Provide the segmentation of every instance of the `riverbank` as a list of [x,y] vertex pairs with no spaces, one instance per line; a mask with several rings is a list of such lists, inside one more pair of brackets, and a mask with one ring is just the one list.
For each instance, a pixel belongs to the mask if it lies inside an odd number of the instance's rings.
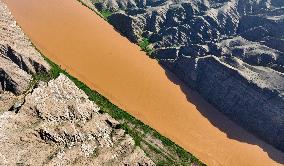
[[100,108],[101,113],[106,113],[110,115],[115,119],[120,122],[121,125],[116,128],[121,128],[134,139],[136,146],[139,146],[156,165],[174,165],[172,164],[181,165],[196,165],[200,166],[205,165],[194,156],[167,138],[163,136],[155,130],[149,126],[145,124],[131,115],[118,107],[112,103],[106,98],[99,93],[91,89],[85,84],[62,69],[57,65],[46,57],[44,57],[51,67],[49,73],[45,73],[34,76],[34,82],[42,81],[46,82],[52,79],[56,79],[61,73],[67,76],[71,80],[75,83],[75,85],[86,93],[91,101],[94,101]]
[[[268,147],[264,150],[270,150],[269,154],[282,155],[281,153],[251,135],[230,121],[201,98],[197,93],[187,89],[191,95],[191,99],[185,95],[179,86],[169,80],[168,76],[175,77],[168,73],[166,74],[159,64],[145,55],[138,46],[130,43],[127,39],[122,37],[106,22],[86,8],[82,6],[79,2],[65,0],[61,1],[52,0],[48,1],[25,0],[21,1],[11,0],[5,0],[23,29],[41,51],[53,61],[60,65],[71,74],[85,83],[91,88],[106,96],[110,101],[158,131],[195,155],[209,165],[278,165],[261,147]],[[222,122],[235,135],[243,139],[229,138],[226,132],[222,131],[207,119],[206,114],[212,114],[217,121]],[[252,140],[257,146],[247,141]]]

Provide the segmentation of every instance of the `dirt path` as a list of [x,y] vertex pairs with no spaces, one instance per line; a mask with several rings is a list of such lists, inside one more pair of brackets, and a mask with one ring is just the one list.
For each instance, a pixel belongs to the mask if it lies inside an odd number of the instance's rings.
[[27,34],[41,51],[52,60],[59,64],[71,74],[88,84],[91,88],[95,89],[120,107],[160,132],[195,155],[204,162],[210,165],[228,165],[232,166],[257,165],[262,165],[266,166],[277,165],[277,161],[283,163],[283,154],[249,134],[228,120],[210,105],[206,102],[197,94],[189,89],[185,88],[181,90],[180,86],[172,82],[168,77],[175,79],[170,73],[166,74],[156,61],[149,58],[135,45],[130,43],[126,38],[120,36],[109,24],[75,0],[4,0],[8,5],[20,25]]

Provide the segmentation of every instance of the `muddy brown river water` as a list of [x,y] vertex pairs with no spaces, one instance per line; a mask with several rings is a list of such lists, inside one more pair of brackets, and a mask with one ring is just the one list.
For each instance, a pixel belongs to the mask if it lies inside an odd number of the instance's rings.
[[208,165],[248,166],[257,165],[269,166],[274,165],[280,165],[284,163],[284,154],[263,142],[245,131],[233,123],[220,113],[204,100],[195,92],[187,88],[169,72],[166,72],[156,61],[149,58],[136,45],[131,43],[114,30],[113,27],[106,22],[101,18],[75,0],[4,0],[19,24],[34,43],[46,56],[64,68],[71,74],[102,94],[115,104],[122,108],[137,118],[159,131],[162,135],[166,136],[184,148],[192,153]]

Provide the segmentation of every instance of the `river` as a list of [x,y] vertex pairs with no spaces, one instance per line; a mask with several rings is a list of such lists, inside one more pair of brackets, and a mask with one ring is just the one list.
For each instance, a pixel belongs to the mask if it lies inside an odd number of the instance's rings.
[[176,78],[170,72],[166,72],[155,60],[149,58],[136,45],[131,43],[117,32],[104,20],[75,0],[4,0],[19,24],[34,43],[46,56],[83,82],[106,97],[112,102],[172,140],[196,156],[208,165],[219,165],[242,166],[262,165],[266,166],[283,164],[283,154],[271,146],[256,138],[233,123],[200,97],[196,92],[187,88]]

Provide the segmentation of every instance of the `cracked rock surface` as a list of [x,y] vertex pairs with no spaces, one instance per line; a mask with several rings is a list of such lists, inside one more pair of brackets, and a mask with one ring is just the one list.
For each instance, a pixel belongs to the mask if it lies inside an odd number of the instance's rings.
[[64,75],[61,74],[58,78],[47,83],[41,82],[38,87],[33,90],[33,92],[25,97],[25,103],[22,105],[17,114],[12,111],[7,111],[0,114],[0,161],[5,165],[14,165],[18,164],[29,165],[155,165],[145,154],[140,148],[135,146],[133,139],[118,127],[119,123],[107,114],[101,114],[97,105],[90,101],[85,93],[81,90],[77,88],[75,84]]
[[159,60],[162,65],[173,72],[189,86],[197,90],[206,99],[233,120],[245,128],[284,152],[284,48],[284,1],[280,0],[167,0],[89,0],[101,11],[109,10],[113,13],[108,19],[113,26],[130,40],[137,43],[146,37],[152,45],[148,46],[153,49],[152,56]]

